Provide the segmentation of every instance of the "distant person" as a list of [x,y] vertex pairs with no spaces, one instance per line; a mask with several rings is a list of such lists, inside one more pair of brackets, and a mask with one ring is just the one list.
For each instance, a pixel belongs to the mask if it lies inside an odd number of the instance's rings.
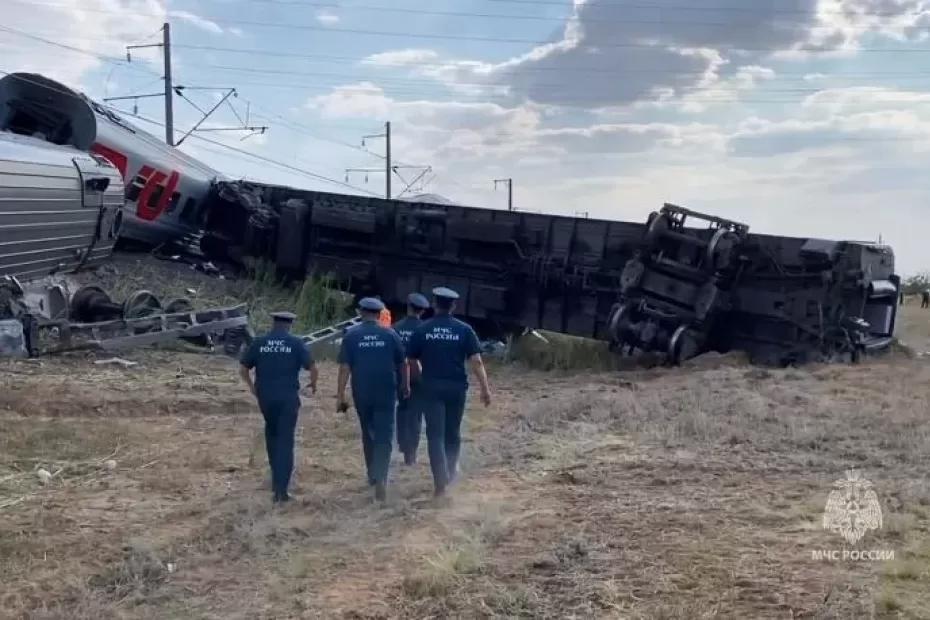
[[410,392],[409,379],[402,341],[395,331],[378,324],[378,318],[385,305],[380,300],[373,298],[362,298],[358,304],[358,311],[364,323],[345,333],[338,358],[339,368],[337,391],[337,409],[344,412],[348,407],[345,394],[350,377],[353,399],[360,423],[364,461],[369,485],[374,486],[376,500],[385,502],[387,480],[393,439],[395,411],[399,388],[402,396],[407,399]]
[[451,289],[441,287],[433,290],[435,315],[420,326],[411,337],[407,352],[408,358],[421,365],[421,387],[425,413],[430,465],[434,481],[434,492],[437,497],[445,495],[448,484],[456,479],[461,442],[460,431],[466,403],[468,380],[465,364],[467,360],[480,384],[482,401],[486,407],[492,402],[487,375],[480,353],[480,344],[476,334],[470,326],[452,316],[459,295]]
[[[405,465],[415,465],[423,421],[423,404],[418,371],[418,366],[414,364],[409,367],[411,390],[409,398],[399,398],[396,413],[396,433],[398,446],[404,457]],[[411,293],[407,299],[407,316],[396,323],[393,327],[406,348],[409,344],[410,338],[418,327],[422,324],[422,315],[430,306],[428,299],[420,293]]]
[[[310,372],[310,391],[316,393],[318,370],[309,350],[300,339],[289,333],[296,315],[289,312],[272,313],[273,323],[272,329],[265,335],[254,339],[241,358],[240,375],[257,400],[265,422],[265,440],[272,477],[273,503],[289,502],[288,488],[293,469],[294,451],[294,434],[300,405],[299,390],[299,375],[301,368]],[[251,373],[252,369],[256,372],[254,382]]]
[[387,306],[383,304],[383,300],[381,296],[376,294],[372,297],[382,303],[383,307],[379,313],[378,320],[378,324],[386,328],[391,328],[393,323],[392,314]]
[[930,290],[924,290],[921,294],[922,297],[921,308],[926,308],[930,307]]

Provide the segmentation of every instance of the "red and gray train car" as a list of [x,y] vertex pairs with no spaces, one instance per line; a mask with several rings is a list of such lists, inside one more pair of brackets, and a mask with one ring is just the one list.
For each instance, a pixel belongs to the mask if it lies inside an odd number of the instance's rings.
[[[6,268],[0,257],[1,273],[29,276],[65,257],[74,249],[76,231],[75,215],[63,213],[67,200],[61,193],[61,177],[25,174],[16,182],[17,166],[27,166],[34,157],[36,166],[50,159],[62,159],[62,153],[70,150],[72,159],[92,157],[92,161],[109,162],[109,167],[118,171],[118,185],[125,193],[124,207],[120,212],[120,237],[153,245],[195,234],[201,229],[205,215],[205,200],[214,181],[222,176],[215,170],[132,125],[107,108],[58,82],[37,74],[16,73],[0,78],[0,135],[4,135],[2,151],[6,198],[0,205],[8,226],[19,226],[13,230],[0,226],[0,247],[5,248]],[[12,266],[30,262],[25,256],[33,257],[28,269]],[[90,234],[90,221],[82,234]],[[15,259],[12,254],[30,253]],[[9,184],[24,191],[15,192]]]

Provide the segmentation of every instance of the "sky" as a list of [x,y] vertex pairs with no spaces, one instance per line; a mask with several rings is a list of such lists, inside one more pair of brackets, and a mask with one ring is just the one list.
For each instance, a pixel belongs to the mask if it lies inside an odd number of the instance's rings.
[[[384,121],[392,123],[395,195],[431,192],[474,207],[507,208],[507,192],[492,181],[511,177],[517,210],[639,221],[668,202],[747,223],[753,232],[885,242],[893,246],[903,276],[930,269],[927,159],[930,147],[930,0],[430,0],[1,0],[4,16],[0,29],[0,71],[34,71],[53,77],[97,99],[160,92],[163,73],[160,48],[133,49],[128,63],[125,46],[160,43],[162,22],[171,22],[174,83],[187,87],[174,103],[178,138],[192,127],[229,89],[237,90],[201,127],[208,130],[266,126],[264,134],[249,130],[196,132],[179,147],[227,175],[322,190],[384,195],[384,139]],[[156,97],[110,103],[147,119],[133,121],[161,136],[164,101]],[[200,140],[216,140],[239,151]]]

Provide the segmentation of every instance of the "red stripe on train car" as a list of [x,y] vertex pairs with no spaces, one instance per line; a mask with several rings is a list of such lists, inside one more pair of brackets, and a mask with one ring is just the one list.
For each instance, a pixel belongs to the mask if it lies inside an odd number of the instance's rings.
[[126,156],[108,147],[98,143],[94,143],[91,148],[91,152],[102,156],[109,160],[119,171],[123,178],[124,184],[127,180],[127,165],[128,161]]

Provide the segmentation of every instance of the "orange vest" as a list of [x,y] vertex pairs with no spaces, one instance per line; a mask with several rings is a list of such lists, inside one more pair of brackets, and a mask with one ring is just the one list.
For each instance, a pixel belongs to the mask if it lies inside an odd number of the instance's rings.
[[378,320],[378,324],[389,329],[392,325],[392,316],[390,311],[386,308],[380,311]]

